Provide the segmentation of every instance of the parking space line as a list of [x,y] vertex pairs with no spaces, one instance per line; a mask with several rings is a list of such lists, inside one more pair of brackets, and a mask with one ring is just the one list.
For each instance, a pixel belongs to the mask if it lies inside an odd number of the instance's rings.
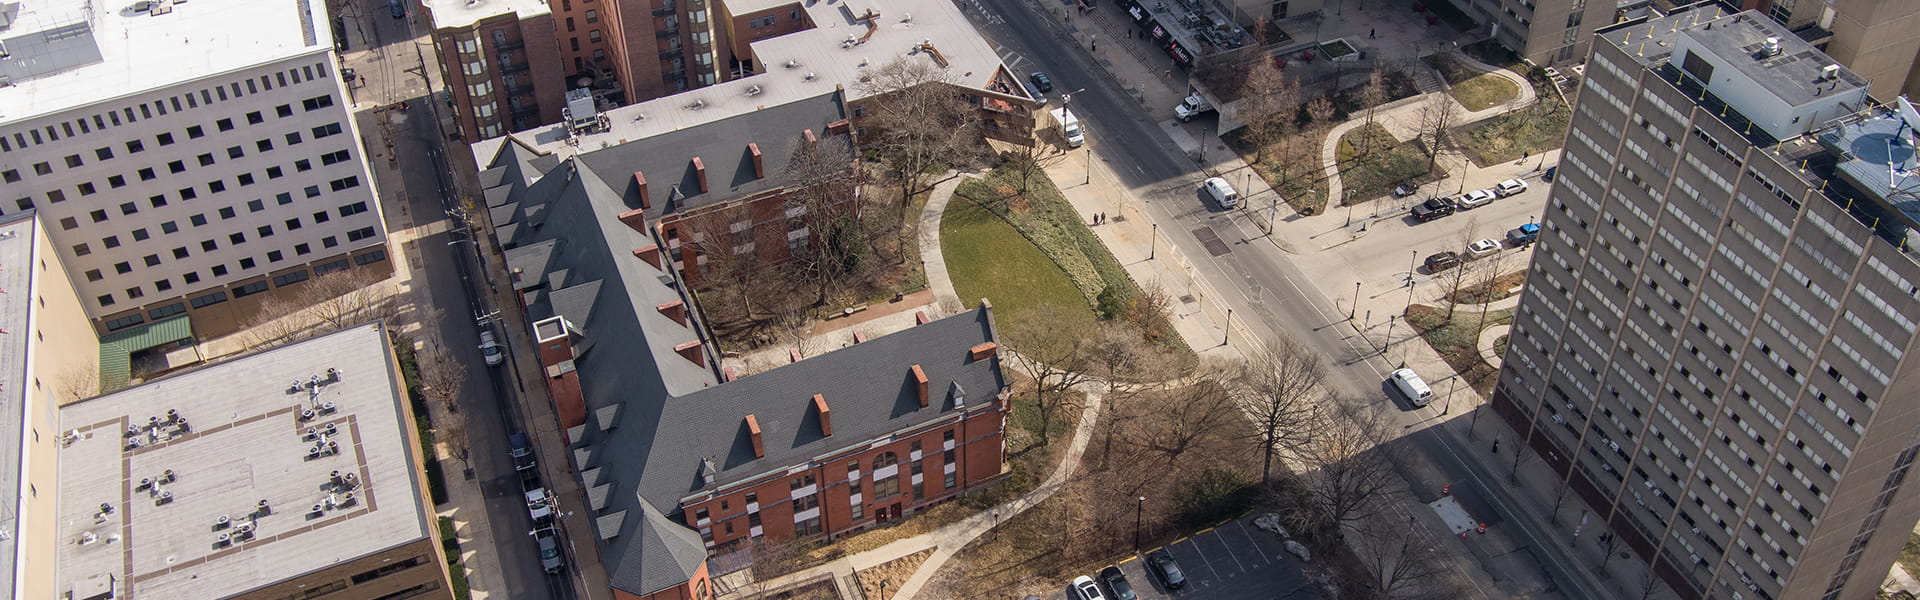
[[1215,539],[1221,542],[1226,551],[1226,553],[1235,563],[1240,572],[1244,572],[1247,570],[1245,565],[1240,562],[1237,556],[1237,553],[1233,551],[1233,547],[1224,540],[1221,532],[1216,529],[1213,533]]
[[1205,553],[1201,551],[1197,542],[1186,543],[1185,547],[1189,548],[1194,554],[1198,556],[1200,562],[1208,567],[1210,572],[1212,572],[1215,580],[1220,579],[1218,572],[1212,567],[1210,559],[1208,560]]
[[1119,561],[1114,566],[1122,565],[1140,558],[1140,556],[1136,554],[1137,555],[1131,555],[1126,558]]
[[1244,520],[1237,523],[1239,528],[1243,534],[1248,539],[1249,545],[1262,560],[1262,565],[1271,563],[1272,559],[1268,557],[1266,551],[1260,547],[1258,540],[1253,536],[1246,526]]

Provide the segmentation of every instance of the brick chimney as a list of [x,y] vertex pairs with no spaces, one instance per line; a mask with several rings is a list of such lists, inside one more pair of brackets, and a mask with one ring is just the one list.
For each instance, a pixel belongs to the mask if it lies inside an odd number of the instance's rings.
[[842,119],[828,124],[827,129],[828,133],[835,135],[844,135],[850,133],[852,129],[850,120],[846,119]]
[[761,151],[756,143],[749,143],[747,147],[752,163],[756,180],[757,179],[765,178],[763,162],[763,156]]
[[764,448],[762,438],[762,431],[754,414],[750,414],[745,417],[745,422],[751,441],[754,454],[756,458],[764,458]]
[[802,134],[801,134],[806,143],[810,146],[816,144],[818,140],[816,134],[810,129],[803,129]]
[[651,204],[650,199],[650,191],[647,185],[646,177],[642,171],[634,171],[633,175],[638,192],[641,208],[650,208]]
[[804,357],[800,350],[797,348],[790,348],[789,353],[790,363],[796,363],[801,361]]
[[709,191],[709,187],[706,169],[702,160],[699,156],[692,159],[692,165],[697,179],[699,191],[704,194]]
[[830,409],[822,394],[815,394],[812,399],[814,408],[818,416],[823,436],[832,436],[832,430]]
[[645,221],[644,209],[633,209],[619,213],[618,218],[625,225],[634,230],[643,234],[647,232]]
[[658,244],[651,244],[647,246],[633,250],[633,255],[645,261],[656,268],[661,268],[660,250]]
[[930,399],[929,390],[929,381],[921,366],[916,364],[910,367],[910,377],[914,380],[918,395],[919,405],[923,408],[928,407]]
[[695,340],[680,344],[675,346],[674,350],[684,358],[700,366],[705,366],[704,359],[704,354],[702,350],[702,342]]
[[981,360],[995,356],[997,352],[997,344],[993,342],[988,342],[972,347],[969,352],[971,360]]
[[670,302],[658,305],[656,308],[660,313],[672,319],[684,327],[687,325],[687,317],[686,306],[682,300],[674,300]]

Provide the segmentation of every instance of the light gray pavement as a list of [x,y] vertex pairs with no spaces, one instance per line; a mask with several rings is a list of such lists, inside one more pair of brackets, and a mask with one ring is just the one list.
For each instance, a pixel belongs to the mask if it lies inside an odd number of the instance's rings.
[[1508,335],[1512,326],[1503,324],[1488,327],[1480,332],[1476,346],[1479,350],[1481,358],[1495,369],[1499,369],[1503,363],[1503,358],[1496,350],[1496,344],[1499,338]]

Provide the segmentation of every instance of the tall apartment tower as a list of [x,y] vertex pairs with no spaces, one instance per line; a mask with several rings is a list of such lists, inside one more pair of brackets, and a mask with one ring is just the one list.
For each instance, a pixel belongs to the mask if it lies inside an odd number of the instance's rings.
[[1614,23],[1619,4],[1613,0],[1453,0],[1488,28],[1488,34],[1526,58],[1540,65],[1555,65],[1574,62],[1586,55],[1594,30]]
[[567,83],[550,4],[544,0],[519,0],[476,3],[465,0],[429,0],[425,4],[432,20],[434,44],[444,76],[453,97],[457,123],[470,139],[490,138],[560,121]]
[[93,320],[102,333],[187,315],[200,335],[232,331],[263,299],[320,273],[353,269],[391,272],[374,187],[346,101],[321,3],[213,0],[106,3],[81,0],[25,0],[0,6],[0,204],[0,213],[37,209]]
[[1920,96],[1920,37],[1913,34],[1920,26],[1920,3],[1909,0],[1742,0],[1741,8],[1760,10],[1869,81],[1878,96],[1886,100],[1898,95]]
[[1729,13],[1709,2],[1662,17],[1636,19],[1597,31],[1561,163],[1492,405],[1623,541],[1639,551],[1684,598],[1870,599],[1920,514],[1920,493],[1906,484],[1920,441],[1920,366],[1903,359],[1920,348],[1914,325],[1920,309],[1920,265],[1913,250],[1920,186],[1913,144],[1920,113],[1900,101],[1891,109],[1870,104],[1867,82],[1760,12]]

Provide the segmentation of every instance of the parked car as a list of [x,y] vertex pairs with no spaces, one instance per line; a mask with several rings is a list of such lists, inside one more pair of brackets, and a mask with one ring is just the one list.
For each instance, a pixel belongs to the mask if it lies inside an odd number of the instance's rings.
[[1490,255],[1500,250],[1502,246],[1498,241],[1491,239],[1483,239],[1470,243],[1467,248],[1467,255],[1473,258],[1479,258]]
[[547,573],[558,573],[564,565],[556,537],[552,529],[548,528],[539,530],[536,534],[541,564]]
[[1501,181],[1491,189],[1496,195],[1503,198],[1519,194],[1527,190],[1528,186],[1523,180],[1516,178]]
[[482,330],[479,334],[480,343],[479,348],[482,352],[486,366],[497,366],[505,360],[505,348],[497,342],[493,332],[489,330]]
[[1512,230],[1507,233],[1507,241],[1518,247],[1527,245],[1536,241],[1539,235],[1540,227],[1539,223],[1528,223]]
[[510,448],[510,454],[514,461],[516,470],[521,471],[533,469],[536,463],[533,450],[529,440],[523,433],[514,433],[509,436]]
[[1136,600],[1137,597],[1123,572],[1116,566],[1109,566],[1098,572],[1098,578],[1105,586],[1111,600]]
[[1156,578],[1169,590],[1178,590],[1183,588],[1186,582],[1184,574],[1173,557],[1163,549],[1148,554],[1145,559],[1145,564],[1149,573]]
[[1080,600],[1108,600],[1093,579],[1087,576],[1079,576],[1072,581],[1071,588],[1077,595]]
[[1026,83],[1025,87],[1030,96],[1035,100],[1037,104],[1045,106],[1048,102],[1048,97],[1037,86],[1032,83]]
[[1047,93],[1053,91],[1053,84],[1048,76],[1042,72],[1036,71],[1029,74],[1029,79],[1038,90],[1043,93]]
[[1488,190],[1474,190],[1458,196],[1453,202],[1460,211],[1469,210],[1488,205],[1498,197],[1495,192]]
[[1402,182],[1396,186],[1392,192],[1392,197],[1399,198],[1410,196],[1417,192],[1418,186],[1414,185],[1409,182]]
[[1424,406],[1429,403],[1433,394],[1431,389],[1418,374],[1411,369],[1403,368],[1391,373],[1389,378],[1399,392],[1405,395],[1407,399],[1417,407]]
[[1234,188],[1224,178],[1214,177],[1204,181],[1203,188],[1223,209],[1231,209],[1240,205],[1240,196]]
[[1427,222],[1453,214],[1456,209],[1452,203],[1443,198],[1431,198],[1411,209],[1413,216],[1421,222]]
[[1447,251],[1443,251],[1431,255],[1426,258],[1425,265],[1429,272],[1435,273],[1456,267],[1462,262],[1458,253]]

